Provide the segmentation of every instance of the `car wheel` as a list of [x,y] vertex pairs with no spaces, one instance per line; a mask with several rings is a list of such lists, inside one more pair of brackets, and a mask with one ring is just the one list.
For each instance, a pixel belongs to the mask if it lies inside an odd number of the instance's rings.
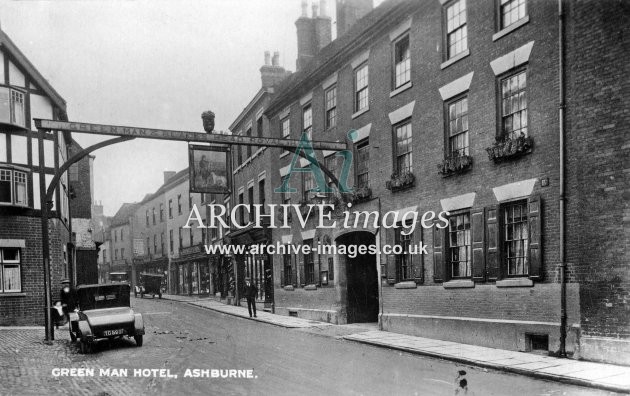
[[137,347],[141,347],[143,344],[143,335],[136,335],[135,334],[134,339],[136,343]]
[[141,298],[144,298],[144,293],[141,293]]
[[162,297],[162,293],[160,291],[159,295],[159,299],[163,298]]

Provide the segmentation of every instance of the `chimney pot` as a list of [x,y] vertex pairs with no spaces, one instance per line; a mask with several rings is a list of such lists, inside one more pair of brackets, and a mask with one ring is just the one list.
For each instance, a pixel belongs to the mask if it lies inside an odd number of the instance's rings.
[[316,2],[315,1],[312,5],[312,18],[316,18],[318,15],[318,6]]
[[302,9],[301,17],[307,18],[307,11],[308,5],[307,0],[302,0],[301,5],[301,11]]
[[279,51],[275,51],[273,55],[272,62],[272,66],[279,66],[279,59],[280,53]]
[[319,5],[320,12],[320,16],[325,17],[327,14],[327,5],[326,0],[320,0],[320,7]]
[[265,51],[264,54],[264,60],[266,66],[269,66],[271,64],[270,57],[270,51]]

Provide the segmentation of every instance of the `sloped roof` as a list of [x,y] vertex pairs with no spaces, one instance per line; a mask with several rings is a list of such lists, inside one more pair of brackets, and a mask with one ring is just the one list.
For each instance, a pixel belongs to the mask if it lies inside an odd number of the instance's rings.
[[165,183],[161,186],[153,193],[147,194],[138,205],[141,205],[153,199],[166,191],[175,185],[179,184],[187,179],[189,175],[189,169],[188,167],[178,172],[173,176]]
[[39,87],[43,90],[52,101],[62,112],[62,118],[67,120],[66,109],[66,101],[61,96],[39,72],[28,59],[11,40],[5,32],[0,29],[0,45],[4,50],[10,54],[14,61],[16,63],[24,70],[35,83]]
[[135,212],[139,205],[139,203],[123,203],[122,205],[112,219],[110,225],[112,227],[114,227],[126,224],[129,222],[129,218],[133,216]]
[[409,16],[417,9],[421,8],[425,1],[415,0],[387,0],[367,14],[353,25],[345,34],[333,41],[325,47],[302,69],[286,78],[279,86],[273,99],[265,113],[270,118],[283,108],[314,88],[318,84],[332,73],[340,68],[351,59],[370,45],[373,40],[383,34]]

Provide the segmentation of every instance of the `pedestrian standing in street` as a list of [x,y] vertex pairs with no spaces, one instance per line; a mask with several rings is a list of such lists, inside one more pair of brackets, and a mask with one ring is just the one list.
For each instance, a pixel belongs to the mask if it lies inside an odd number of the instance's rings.
[[257,317],[256,312],[256,305],[255,301],[258,290],[256,286],[251,282],[249,278],[246,278],[245,281],[244,293],[243,293],[247,300],[247,304],[248,308],[249,316],[252,317],[252,309],[253,311],[253,317]]

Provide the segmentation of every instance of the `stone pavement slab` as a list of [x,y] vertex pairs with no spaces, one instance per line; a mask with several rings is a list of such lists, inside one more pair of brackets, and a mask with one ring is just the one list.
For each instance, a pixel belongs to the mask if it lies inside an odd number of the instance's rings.
[[205,308],[231,315],[276,325],[288,328],[302,328],[326,326],[331,326],[333,324],[299,318],[272,314],[265,311],[259,310],[256,318],[250,318],[246,307],[239,306],[227,305],[217,301],[213,298],[198,298],[187,296],[163,295],[163,298],[178,301]]
[[419,354],[455,361],[557,381],[625,393],[630,393],[630,367],[571,360],[521,352],[501,350],[492,348],[447,342],[441,345],[436,345],[436,340],[390,333],[381,331],[371,331],[343,337],[348,340],[396,349]]
[[[550,380],[624,393],[630,393],[630,367],[612,365],[600,363],[586,362],[515,351],[504,350],[420,337],[382,331],[368,327],[360,327],[342,329],[342,326],[299,318],[272,314],[264,311],[258,311],[258,318],[250,318],[246,307],[227,305],[217,301],[213,298],[200,298],[185,296],[172,296],[166,295],[165,298],[174,300],[232,315],[289,328],[304,329],[318,332],[324,335],[336,335],[347,340],[378,346],[489,368]],[[358,331],[352,334],[347,334],[349,329]],[[326,328],[340,331],[327,331]]]

